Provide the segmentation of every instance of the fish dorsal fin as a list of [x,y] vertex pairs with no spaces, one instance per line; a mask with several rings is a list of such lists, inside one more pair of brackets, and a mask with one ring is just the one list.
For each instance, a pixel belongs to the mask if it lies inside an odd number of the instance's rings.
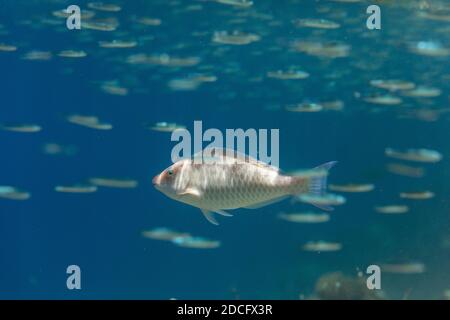
[[176,194],[179,196],[192,196],[197,198],[201,196],[201,192],[197,189],[190,187],[189,187],[184,190]]
[[207,209],[201,209],[202,212],[206,219],[211,223],[215,225],[219,225],[219,224],[213,215],[212,212]]
[[227,163],[232,163],[238,161],[249,163],[260,167],[273,169],[274,170],[279,171],[279,168],[268,164],[258,160],[250,156],[237,151],[232,149],[213,147],[208,147],[193,155],[193,159],[201,159],[222,164]]
[[277,197],[277,198],[266,201],[261,202],[250,206],[244,207],[242,208],[251,209],[258,209],[272,204],[283,200],[290,196],[280,196],[282,197]]

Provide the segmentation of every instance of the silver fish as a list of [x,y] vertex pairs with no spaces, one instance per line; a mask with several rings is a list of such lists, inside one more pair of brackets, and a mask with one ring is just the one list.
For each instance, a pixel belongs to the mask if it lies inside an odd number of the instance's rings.
[[[240,208],[255,209],[268,205],[290,196],[297,196],[303,194],[322,195],[326,188],[326,182],[328,171],[337,162],[329,162],[318,167],[306,175],[292,176],[281,174],[277,168],[240,153],[233,150],[216,148],[207,148],[190,159],[184,159],[175,163],[153,178],[152,182],[156,188],[170,198],[191,205],[200,209],[209,222],[217,225],[218,223],[212,212],[225,216],[233,216],[223,210]],[[332,210],[331,207],[318,203],[310,202],[323,210]],[[202,161],[198,161],[199,157],[203,157]]]

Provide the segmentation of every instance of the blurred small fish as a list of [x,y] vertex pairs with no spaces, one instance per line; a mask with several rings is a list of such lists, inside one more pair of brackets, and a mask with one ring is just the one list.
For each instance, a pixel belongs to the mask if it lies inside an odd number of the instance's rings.
[[421,192],[401,192],[400,194],[400,198],[410,199],[417,200],[424,200],[433,198],[435,195],[433,192],[429,191],[423,191]]
[[302,104],[292,105],[288,105],[286,108],[287,111],[294,112],[319,112],[323,110],[323,106],[319,104],[315,103],[300,103]]
[[446,57],[450,56],[450,49],[443,46],[440,42],[428,41],[418,41],[420,42],[410,43],[409,45],[409,49],[410,51],[419,55],[431,57]]
[[42,127],[38,125],[34,124],[18,124],[14,125],[0,125],[0,129],[2,130],[14,132],[23,133],[33,133],[40,132],[42,129]]
[[388,94],[386,95],[375,95],[367,97],[363,99],[366,102],[373,104],[385,105],[390,106],[400,105],[403,102],[401,98]]
[[128,179],[109,178],[101,177],[95,177],[89,179],[89,182],[94,185],[100,187],[121,188],[135,188],[138,186],[138,182],[136,180]]
[[149,129],[156,131],[165,132],[172,132],[178,129],[183,129],[187,128],[185,126],[174,123],[166,122],[157,122],[157,123],[149,127]]
[[327,214],[317,213],[313,213],[307,212],[309,213],[280,213],[278,214],[278,218],[289,222],[300,223],[322,223],[327,222],[330,220],[330,216]]
[[328,110],[339,111],[343,111],[345,105],[343,101],[341,100],[336,100],[332,101],[328,101],[322,102],[320,104],[322,105],[323,109]]
[[85,51],[79,50],[81,51],[71,50],[66,50],[62,51],[57,54],[59,57],[70,58],[83,58],[87,56],[87,54]]
[[336,29],[340,28],[340,24],[329,20],[323,19],[298,19],[294,21],[295,26],[298,27],[318,28],[319,29]]
[[196,65],[200,62],[200,58],[192,56],[190,57],[179,57],[171,56],[167,54],[152,55],[140,54],[135,54],[128,56],[126,62],[130,64],[157,65],[176,68],[179,67],[191,67]]
[[401,151],[391,148],[385,148],[385,156],[397,159],[404,160],[419,162],[425,162],[432,163],[439,162],[442,158],[442,154],[437,151],[428,149],[409,149],[405,151]]
[[303,245],[302,249],[306,251],[321,252],[330,252],[339,251],[343,248],[341,243],[334,242],[320,241],[310,241]]
[[446,289],[445,291],[444,289],[443,295],[444,299],[449,300],[450,300],[450,289]]
[[207,83],[216,82],[217,80],[217,76],[210,74],[197,73],[193,73],[188,76],[188,78],[201,83]]
[[385,206],[379,206],[375,207],[375,211],[385,214],[403,214],[408,212],[409,211],[409,207],[404,205],[389,205]]
[[171,241],[176,238],[185,237],[189,237],[190,235],[189,233],[181,232],[176,231],[168,228],[163,227],[159,227],[150,230],[144,231],[142,232],[142,236],[146,238],[157,240],[160,240]]
[[0,52],[13,52],[17,50],[17,47],[15,46],[2,43],[0,43]]
[[320,57],[331,58],[329,59],[342,58],[346,57],[350,54],[351,46],[344,43],[336,42],[307,41],[302,40],[300,41],[294,41],[292,44],[292,48],[297,51],[305,53],[309,55]]
[[168,86],[171,90],[176,91],[193,91],[200,87],[201,82],[194,80],[196,79],[182,78],[175,78],[177,79],[172,79],[168,82]]
[[392,91],[405,90],[411,90],[415,88],[415,84],[411,82],[402,80],[394,80],[390,79],[392,80],[372,80],[371,79],[370,84],[375,87],[385,89]]
[[136,22],[137,22],[146,26],[157,26],[161,25],[162,22],[161,19],[157,18],[145,17],[139,17],[141,18],[136,18]]
[[289,70],[285,71],[281,70],[276,70],[278,71],[271,71],[267,72],[267,77],[270,78],[284,80],[292,80],[305,79],[309,77],[310,76],[307,72],[299,70]]
[[86,127],[93,129],[102,130],[110,130],[114,127],[111,124],[105,123],[100,122],[98,118],[95,116],[87,116],[75,114],[67,117],[67,120],[71,123]]
[[57,155],[72,156],[76,154],[78,150],[76,146],[70,145],[62,145],[55,143],[47,143],[43,145],[42,149],[43,153],[47,154],[48,155]]
[[237,7],[246,8],[248,8],[252,6],[253,5],[253,1],[249,0],[212,0],[215,1],[215,2],[225,4]]
[[114,81],[110,82],[106,82],[102,84],[101,83],[100,89],[104,92],[111,95],[121,96],[125,96],[128,95],[129,91],[129,89],[120,85],[120,84]]
[[51,60],[53,56],[51,52],[47,51],[42,51],[35,50],[28,52],[22,56],[22,59],[26,60],[35,61],[46,61]]
[[[66,9],[60,9],[62,10],[57,10],[52,12],[52,15],[58,18],[61,18],[66,19],[72,15],[72,13],[67,11]],[[85,10],[80,10],[80,16],[81,20],[87,20],[92,18],[95,16],[95,12],[91,10],[83,9]]]
[[374,190],[375,186],[372,184],[353,184],[339,185],[331,184],[330,183],[329,188],[331,191],[344,192],[354,193],[369,192]]
[[412,263],[396,264],[382,264],[380,265],[381,269],[382,272],[400,274],[420,274],[425,272],[426,268],[424,264],[420,262],[410,262]]
[[450,112],[450,108],[435,109],[427,108],[418,108],[420,109],[406,110],[400,116],[399,114],[399,118],[403,118],[416,119],[421,121],[430,122],[434,122],[439,120],[442,114],[444,114]]
[[260,36],[259,36],[255,34],[247,33],[236,31],[231,32],[225,31],[216,31],[213,36],[212,41],[218,43],[222,44],[237,45],[246,45],[260,40]]
[[31,197],[30,193],[11,186],[0,186],[0,198],[2,198],[12,200],[27,200]]
[[221,244],[220,241],[210,240],[205,238],[199,237],[186,236],[182,236],[180,237],[176,237],[173,239],[171,241],[178,246],[187,248],[202,249],[212,249],[220,247]]
[[402,95],[409,97],[420,98],[432,98],[440,96],[442,92],[443,91],[437,88],[422,86],[418,86],[414,89],[403,91],[402,90]]
[[389,163],[387,166],[387,170],[391,173],[398,175],[410,177],[415,178],[421,178],[425,175],[425,171],[423,168],[419,167],[414,167],[396,163]]
[[118,5],[112,3],[94,2],[89,2],[87,5],[88,8],[100,11],[111,12],[117,12],[121,11],[121,7]]
[[117,29],[118,25],[116,22],[112,21],[95,21],[91,20],[85,21],[87,20],[82,20],[82,29],[89,29],[93,30],[109,32],[114,31]]
[[97,191],[97,187],[95,186],[89,185],[78,184],[74,185],[67,186],[59,185],[54,188],[56,192],[67,193],[93,193]]
[[362,0],[329,0],[331,1],[345,3],[358,3],[364,1]]
[[99,41],[99,46],[103,48],[110,48],[114,49],[121,48],[121,49],[128,48],[132,48],[137,46],[137,42],[135,41],[129,41],[117,40],[113,40],[111,41]]
[[303,193],[296,198],[302,202],[312,204],[320,208],[330,208],[330,206],[337,206],[342,205],[346,203],[346,200],[344,196],[329,193],[321,194]]

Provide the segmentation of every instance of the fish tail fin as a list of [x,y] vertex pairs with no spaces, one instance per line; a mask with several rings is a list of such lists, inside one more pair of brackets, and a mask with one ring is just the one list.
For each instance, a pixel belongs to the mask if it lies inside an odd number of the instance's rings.
[[[301,200],[302,194],[307,194],[315,196],[319,196],[324,194],[326,190],[327,186],[327,182],[328,172],[331,168],[337,164],[337,161],[332,161],[321,165],[311,170],[313,173],[316,172],[317,174],[311,174],[309,177],[298,177],[299,179],[303,179],[303,184],[304,186],[306,181],[306,188],[303,186],[301,192],[295,194],[294,198],[297,200]],[[330,211],[334,210],[333,207],[309,201],[307,202],[323,210]]]
[[327,182],[328,172],[331,168],[337,164],[337,161],[332,161],[321,165],[313,169],[313,171],[324,172],[324,174],[311,177],[308,182],[308,186],[307,193],[315,195],[321,195],[326,192],[325,191],[327,187]]

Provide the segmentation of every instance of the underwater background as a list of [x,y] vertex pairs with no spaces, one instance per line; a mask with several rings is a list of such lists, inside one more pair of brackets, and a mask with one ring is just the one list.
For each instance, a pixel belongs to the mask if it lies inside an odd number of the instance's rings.
[[[115,6],[86,1],[0,0],[0,248],[0,299],[318,299],[316,283],[324,275],[338,271],[350,278],[365,278],[368,265],[414,264],[417,268],[382,271],[380,298],[389,299],[442,299],[450,296],[450,161],[449,125],[450,81],[450,1],[319,1],[283,0],[225,1],[151,0],[107,1]],[[322,213],[312,205],[287,200],[256,210],[236,209],[232,218],[218,217],[220,226],[210,225],[198,209],[169,199],[153,187],[151,179],[171,164],[170,124],[184,126],[192,132],[195,120],[201,120],[204,128],[280,129],[280,168],[287,172],[313,167],[329,161],[338,161],[328,177],[330,185],[369,184],[374,188],[367,192],[337,192],[347,200],[330,213],[327,223],[294,223],[280,219],[279,213]],[[143,236],[143,231],[165,228],[220,242],[220,246],[210,249],[189,248]],[[97,187],[85,193],[57,186],[91,186],[93,176],[135,180],[133,187]],[[420,161],[389,156],[388,150],[434,150],[442,156],[435,161],[424,154]],[[73,4],[81,7],[81,30],[68,30],[63,10]],[[67,266],[78,265],[81,270],[81,290],[67,290]],[[367,29],[367,6],[374,4],[381,8],[381,30]],[[308,241],[323,241],[341,244],[340,250],[304,250]],[[111,126],[79,125],[72,115],[94,116]],[[400,198],[400,193],[427,191],[435,196],[425,199]],[[400,214],[382,214],[377,206],[400,206],[408,211]]]

